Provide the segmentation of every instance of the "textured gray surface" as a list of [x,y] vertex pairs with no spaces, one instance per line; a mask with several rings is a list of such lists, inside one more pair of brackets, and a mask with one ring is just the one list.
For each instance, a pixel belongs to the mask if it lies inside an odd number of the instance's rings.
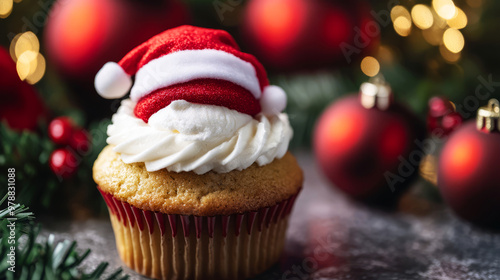
[[[280,263],[257,279],[426,279],[500,279],[500,233],[494,233],[476,228],[457,219],[442,205],[427,207],[425,211],[408,211],[388,212],[368,207],[352,201],[339,192],[331,188],[319,173],[312,157],[306,153],[300,153],[298,157],[306,176],[304,188],[296,203],[290,223],[285,252]],[[92,219],[80,222],[45,220],[43,234],[50,232],[55,233],[57,237],[77,240],[80,248],[92,248],[92,253],[84,265],[88,268],[93,267],[101,261],[108,261],[112,269],[123,265],[117,254],[111,226],[107,219]],[[129,273],[132,279],[145,279],[132,271],[124,267],[125,272]],[[426,201],[412,199],[410,194],[408,204],[422,203],[427,205]]]

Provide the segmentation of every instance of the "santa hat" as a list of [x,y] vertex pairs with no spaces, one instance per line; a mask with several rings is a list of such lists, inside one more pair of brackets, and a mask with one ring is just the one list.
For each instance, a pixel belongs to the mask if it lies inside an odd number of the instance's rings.
[[[136,116],[147,122],[150,116],[174,100],[183,99],[190,102],[223,106],[251,115],[255,115],[261,112],[265,114],[274,114],[282,111],[286,105],[286,96],[283,90],[276,86],[270,86],[264,68],[254,56],[241,52],[232,37],[226,31],[187,26],[181,26],[156,35],[130,52],[118,63],[112,62],[107,62],[95,77],[95,86],[98,93],[105,98],[113,99],[125,96],[130,89],[130,98],[138,103],[135,109]],[[132,87],[132,78],[135,74],[135,82]]]

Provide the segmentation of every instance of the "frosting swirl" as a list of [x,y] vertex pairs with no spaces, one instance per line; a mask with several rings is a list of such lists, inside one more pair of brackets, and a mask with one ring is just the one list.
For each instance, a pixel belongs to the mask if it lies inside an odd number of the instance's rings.
[[252,117],[224,107],[191,103],[183,100],[176,100],[150,117],[148,124],[136,117],[132,111],[136,103],[127,98],[122,103],[116,114],[112,118],[112,122],[107,131],[108,135],[107,144],[115,145],[114,151],[120,153],[124,163],[144,162],[147,170],[151,172],[165,168],[169,171],[179,172],[186,171],[193,171],[199,175],[213,170],[218,173],[223,173],[235,170],[243,170],[256,162],[260,166],[268,164],[276,158],[282,158],[287,151],[289,142],[293,134],[287,115],[283,113],[267,116],[262,114]]

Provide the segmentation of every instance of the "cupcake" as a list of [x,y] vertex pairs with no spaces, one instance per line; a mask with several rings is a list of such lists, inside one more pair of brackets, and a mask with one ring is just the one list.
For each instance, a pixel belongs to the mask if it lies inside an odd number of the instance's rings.
[[130,97],[123,100],[108,129],[107,145],[94,163],[93,176],[108,207],[119,255],[125,264],[141,274],[157,279],[239,279],[251,277],[264,271],[277,262],[283,249],[288,218],[303,181],[302,172],[293,155],[287,152],[292,133],[287,115],[281,112],[286,105],[286,95],[280,87],[270,86],[263,66],[251,55],[241,52],[232,37],[226,31],[183,26],[159,34],[134,49],[118,63],[108,62],[97,74],[95,84],[98,93],[105,98],[121,98],[130,91]]

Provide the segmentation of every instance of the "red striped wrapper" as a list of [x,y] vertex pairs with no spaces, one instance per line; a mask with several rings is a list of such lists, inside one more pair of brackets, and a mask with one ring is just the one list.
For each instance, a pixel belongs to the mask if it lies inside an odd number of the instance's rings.
[[239,279],[251,277],[264,271],[277,262],[283,249],[288,218],[296,198],[297,194],[273,206],[242,214],[211,216],[203,216],[168,214],[140,209],[117,199],[113,195],[100,191],[108,207],[118,251],[121,258],[129,267],[142,274],[155,279]]

